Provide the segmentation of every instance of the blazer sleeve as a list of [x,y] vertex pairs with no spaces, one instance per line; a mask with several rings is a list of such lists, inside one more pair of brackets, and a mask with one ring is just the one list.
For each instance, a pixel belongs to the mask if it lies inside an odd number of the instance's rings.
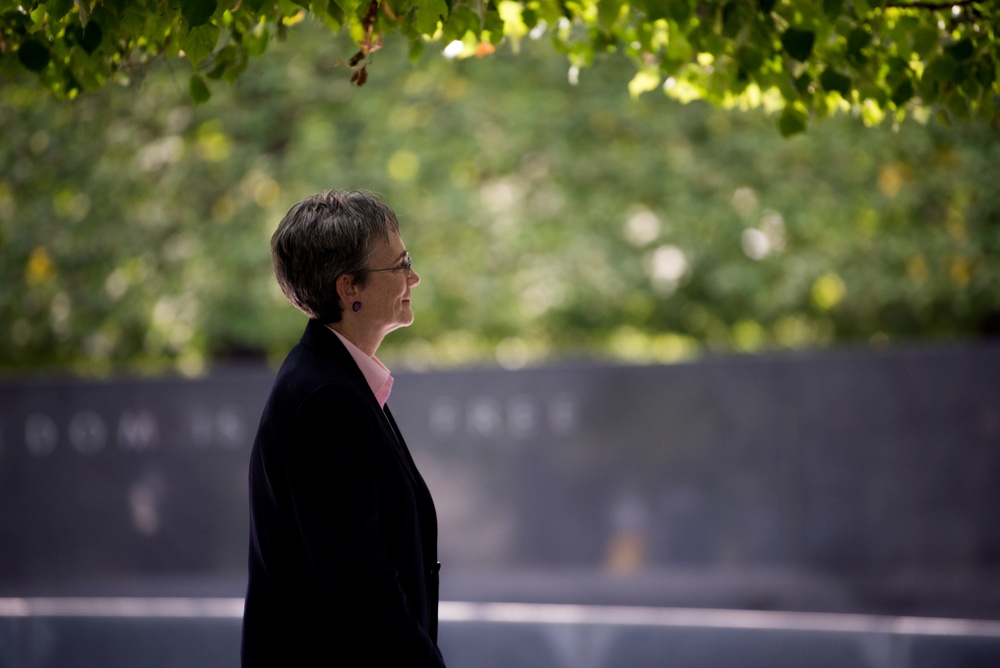
[[286,473],[294,514],[320,596],[345,613],[344,619],[359,630],[359,637],[366,637],[364,629],[378,629],[386,635],[365,653],[373,658],[381,653],[388,660],[402,658],[410,666],[444,667],[443,658],[398,581],[399,572],[380,529],[380,508],[388,497],[410,507],[406,511],[416,513],[411,489],[381,489],[380,470],[387,452],[378,418],[368,400],[350,387],[331,385],[316,390],[302,402],[293,421],[291,441],[286,449]]

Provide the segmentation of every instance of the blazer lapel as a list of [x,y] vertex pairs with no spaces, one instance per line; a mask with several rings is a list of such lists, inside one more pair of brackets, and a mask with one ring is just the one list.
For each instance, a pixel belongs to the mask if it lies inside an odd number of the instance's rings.
[[396,423],[386,405],[383,409],[379,404],[359,367],[336,334],[316,320],[310,320],[301,340],[302,344],[329,357],[346,373],[358,390],[367,400],[373,411],[377,414],[382,430],[399,460],[402,467],[417,489],[427,490],[426,486],[419,474]]
[[[425,482],[419,472],[394,419],[386,404],[384,415],[392,429],[394,444],[396,453],[399,458],[404,469],[410,478],[422,515],[427,514],[433,517],[433,522],[436,526],[436,512],[430,492]],[[436,536],[436,527],[433,532]]]
[[396,423],[396,421],[389,410],[389,406],[387,403],[384,409],[379,409],[382,414],[381,418],[389,427],[392,437],[393,450],[395,450],[403,469],[409,477],[415,488],[426,488],[423,479],[417,471],[417,467],[414,463],[409,451]]
[[383,414],[391,429],[396,446],[396,450],[401,459],[404,466],[414,483],[419,487],[426,487],[417,470],[400,431],[389,409],[388,404],[383,409]]

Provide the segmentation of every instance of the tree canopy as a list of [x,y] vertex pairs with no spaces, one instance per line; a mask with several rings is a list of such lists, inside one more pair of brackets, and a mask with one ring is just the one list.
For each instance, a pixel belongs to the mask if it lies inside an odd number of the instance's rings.
[[548,38],[567,59],[571,81],[604,53],[624,53],[635,65],[622,81],[634,96],[659,88],[680,101],[703,100],[725,107],[762,107],[776,114],[782,135],[804,131],[811,117],[823,117],[837,111],[852,111],[869,124],[935,114],[946,122],[976,116],[996,124],[1000,91],[1000,4],[992,0],[505,0],[87,0],[0,1],[0,70],[10,77],[28,71],[57,96],[69,98],[142,73],[152,57],[183,58],[190,64],[189,91],[197,102],[208,100],[217,80],[235,80],[268,49],[273,38],[294,35],[310,15],[336,32],[348,31],[354,44],[341,55],[347,77],[361,86],[372,76],[385,76],[391,64],[375,56],[387,39],[405,39],[412,59],[428,48],[443,49],[449,57],[489,56],[503,43],[516,51],[525,39]]

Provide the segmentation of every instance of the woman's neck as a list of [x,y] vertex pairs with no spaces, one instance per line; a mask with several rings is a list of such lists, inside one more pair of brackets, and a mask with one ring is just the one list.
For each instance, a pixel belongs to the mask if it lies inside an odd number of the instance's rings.
[[326,324],[329,328],[335,331],[348,340],[369,357],[374,357],[383,337],[369,328],[365,327],[365,323],[348,317],[346,312],[340,322]]

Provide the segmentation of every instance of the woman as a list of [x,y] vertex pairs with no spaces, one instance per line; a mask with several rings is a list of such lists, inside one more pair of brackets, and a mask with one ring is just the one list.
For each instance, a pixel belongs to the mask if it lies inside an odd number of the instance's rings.
[[368,193],[331,191],[302,200],[288,211],[270,241],[276,278],[287,298],[310,318],[303,336],[281,366],[262,415],[250,460],[251,525],[248,586],[243,625],[242,659],[244,666],[445,666],[436,642],[439,568],[436,553],[436,516],[432,499],[413,462],[386,403],[393,380],[374,354],[386,333],[412,323],[411,290],[420,280],[400,237],[397,217],[387,205]]

